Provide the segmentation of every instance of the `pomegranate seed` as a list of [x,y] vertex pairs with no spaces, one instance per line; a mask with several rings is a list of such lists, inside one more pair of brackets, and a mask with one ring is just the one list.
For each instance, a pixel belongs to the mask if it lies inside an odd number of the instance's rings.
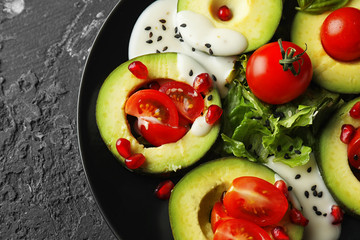
[[165,200],[170,198],[171,192],[174,187],[174,183],[170,180],[165,180],[159,184],[155,190],[155,194],[157,198]]
[[130,64],[129,64],[128,68],[131,73],[136,77],[140,79],[146,79],[148,76],[148,71],[147,67],[141,62],[139,61],[135,61]]
[[308,224],[309,220],[304,217],[302,213],[298,209],[294,208],[292,208],[290,212],[290,216],[291,222],[292,222],[299,225],[304,226],[306,226]]
[[360,117],[360,100],[358,103],[357,101],[351,109],[350,109],[349,113],[352,118],[359,119]]
[[271,232],[272,235],[275,240],[289,240],[289,237],[285,231],[283,227],[279,226],[275,227],[274,227]]
[[212,80],[209,74],[207,73],[202,73],[197,76],[196,77],[193,83],[193,87],[197,92],[202,93],[207,93],[210,89],[212,86]]
[[145,159],[144,155],[140,153],[135,153],[137,154],[132,155],[128,158],[125,159],[125,165],[130,169],[136,169],[143,165],[145,161]]
[[338,206],[337,205],[333,205],[331,209],[331,215],[333,216],[334,220],[332,222],[333,225],[336,225],[341,223],[343,219],[343,213],[342,209]]
[[348,144],[350,142],[354,135],[356,131],[355,127],[349,124],[344,124],[341,128],[341,132],[340,139],[343,143]]
[[280,190],[285,196],[287,199],[289,194],[288,192],[288,189],[286,183],[282,180],[277,180],[274,184],[274,186]]
[[205,117],[206,122],[211,125],[215,123],[215,122],[219,120],[223,112],[223,111],[219,106],[215,105],[211,105],[208,109],[208,110]]
[[127,158],[131,156],[131,150],[130,141],[124,138],[119,138],[116,143],[116,148],[118,152],[122,157]]
[[221,6],[218,10],[218,15],[219,19],[223,21],[227,21],[231,19],[232,17],[232,13],[230,9],[227,6],[223,5],[225,6]]
[[159,90],[160,88],[160,84],[158,82],[154,81],[152,83],[151,81],[148,85],[149,88],[155,90]]

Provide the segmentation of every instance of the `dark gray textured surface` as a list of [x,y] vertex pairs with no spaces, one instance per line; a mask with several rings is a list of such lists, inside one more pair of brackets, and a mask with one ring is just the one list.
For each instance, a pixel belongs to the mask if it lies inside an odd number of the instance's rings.
[[119,0],[0,0],[0,239],[115,239],[99,212],[87,184],[78,149],[76,130],[76,107],[78,90],[85,61],[95,37],[105,19]]

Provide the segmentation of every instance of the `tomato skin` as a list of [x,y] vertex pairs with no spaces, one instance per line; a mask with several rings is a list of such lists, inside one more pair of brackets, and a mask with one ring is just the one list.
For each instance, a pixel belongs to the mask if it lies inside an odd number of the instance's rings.
[[[281,104],[286,103],[300,96],[307,88],[311,81],[313,73],[311,61],[306,52],[300,57],[304,60],[302,66],[297,62],[293,63],[295,70],[299,70],[299,65],[301,68],[299,75],[295,76],[290,70],[284,71],[282,66],[279,62],[282,58],[282,56],[278,42],[274,42],[265,45],[256,50],[250,57],[247,64],[246,75],[247,82],[254,95],[266,103],[275,104]],[[290,47],[295,49],[296,51],[295,55],[301,54],[304,50],[295,44],[287,41],[281,41],[285,51]]]
[[284,194],[272,184],[260,178],[249,176],[245,176],[234,179],[228,191],[227,191],[223,200],[224,205],[227,210],[229,215],[235,218],[241,218],[252,222],[260,226],[266,226],[278,223],[284,216],[288,208],[288,202]]
[[357,128],[355,133],[353,137],[350,141],[348,145],[348,157],[350,165],[357,169],[360,169],[360,128]]
[[165,94],[170,97],[176,106],[180,114],[192,122],[201,114],[204,109],[204,100],[200,94],[191,86],[185,83],[174,81],[170,81],[161,85],[159,91]]
[[360,10],[352,7],[344,7],[336,10],[329,14],[323,23],[321,29],[320,35],[322,44],[324,49],[328,55],[337,60],[342,61],[352,61],[360,58]]
[[223,222],[218,226],[215,232],[213,240],[236,240],[241,239],[264,240],[271,240],[271,238],[267,232],[263,229],[255,224],[251,222],[247,221],[243,219],[232,219]]
[[139,129],[142,136],[151,144],[157,147],[163,145],[163,144],[172,143],[177,141],[183,137],[186,133],[187,132],[187,128],[182,126],[174,127],[166,125],[159,123],[153,123],[146,120],[139,119]]
[[130,96],[125,105],[125,112],[130,115],[137,117],[147,117],[154,118],[158,120],[162,123],[172,126],[178,126],[179,120],[178,112],[175,105],[167,95],[156,90],[150,89],[144,89],[136,92]]
[[219,201],[214,204],[214,205],[211,212],[211,224],[213,232],[215,233],[216,230],[219,225],[223,222],[233,218],[228,215],[227,211],[224,206],[220,201]]

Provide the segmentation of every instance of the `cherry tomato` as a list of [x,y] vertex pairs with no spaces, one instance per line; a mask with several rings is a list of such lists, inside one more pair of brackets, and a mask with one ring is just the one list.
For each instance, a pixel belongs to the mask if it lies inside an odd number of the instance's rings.
[[164,93],[172,99],[176,106],[180,114],[193,122],[200,115],[204,108],[204,100],[200,94],[191,86],[185,83],[174,81],[169,81],[164,84],[160,87],[159,91]]
[[[283,59],[280,46],[278,42],[274,42],[265,45],[256,50],[251,56],[248,61],[246,71],[246,78],[249,86],[254,95],[266,103],[275,104],[282,104],[290,101],[301,95],[306,89],[310,83],[313,73],[311,61],[306,53],[299,57],[302,58],[292,64],[296,72],[300,69],[300,73],[295,76],[293,72],[289,69],[285,71],[279,61]],[[296,50],[294,56],[301,54],[304,50],[295,44],[283,40],[282,44],[285,51],[288,49],[292,48]]]
[[229,216],[223,204],[219,201],[214,204],[214,205],[211,212],[211,224],[213,232],[215,233],[215,231],[219,225],[220,224],[225,221],[233,218]]
[[355,8],[349,7],[345,7],[334,11],[330,14],[327,17],[323,23],[321,29],[320,38],[325,51],[333,58],[340,61],[352,61],[360,58],[360,10]]
[[267,232],[263,229],[257,225],[251,222],[247,221],[243,219],[233,219],[222,222],[219,226],[218,226],[215,232],[213,240],[237,240],[242,239],[263,240],[271,240],[271,238]]
[[272,184],[260,178],[248,176],[245,176],[234,179],[228,191],[227,191],[223,200],[224,205],[227,210],[229,215],[235,218],[241,218],[252,222],[260,226],[265,226],[278,223],[284,216],[288,208],[288,202],[284,194]]
[[181,126],[175,127],[166,125],[159,123],[150,122],[146,120],[144,120],[140,118],[138,122],[141,135],[151,144],[155,146],[160,146],[164,144],[171,143],[175,142],[182,138],[186,133],[187,132],[187,128]]
[[360,128],[357,128],[355,133],[353,137],[350,141],[348,145],[348,158],[350,165],[357,169],[360,169]]
[[171,99],[165,94],[156,90],[150,89],[144,89],[136,92],[130,96],[126,103],[125,108],[125,112],[130,115],[137,117],[148,117],[153,118],[162,123],[172,126],[178,126],[179,120],[178,112],[175,105]]

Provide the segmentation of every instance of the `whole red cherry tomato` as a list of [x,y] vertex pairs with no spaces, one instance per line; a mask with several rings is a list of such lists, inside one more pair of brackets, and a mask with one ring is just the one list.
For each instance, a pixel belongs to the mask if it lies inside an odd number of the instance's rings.
[[[310,83],[313,73],[311,60],[303,49],[293,43],[279,40],[280,41],[267,44],[256,50],[249,59],[246,70],[246,78],[249,86],[254,95],[266,103],[275,104],[282,104],[290,101],[301,95],[306,89]],[[293,63],[292,64],[288,64],[284,67],[279,61],[285,58],[292,59]],[[292,57],[290,55],[291,48],[295,51]]]
[[321,29],[321,33],[320,35],[322,44],[326,52],[333,58],[340,61],[350,61],[355,60],[360,58],[360,10],[355,8],[349,7],[345,7],[334,11],[330,14],[327,17],[323,23]]

